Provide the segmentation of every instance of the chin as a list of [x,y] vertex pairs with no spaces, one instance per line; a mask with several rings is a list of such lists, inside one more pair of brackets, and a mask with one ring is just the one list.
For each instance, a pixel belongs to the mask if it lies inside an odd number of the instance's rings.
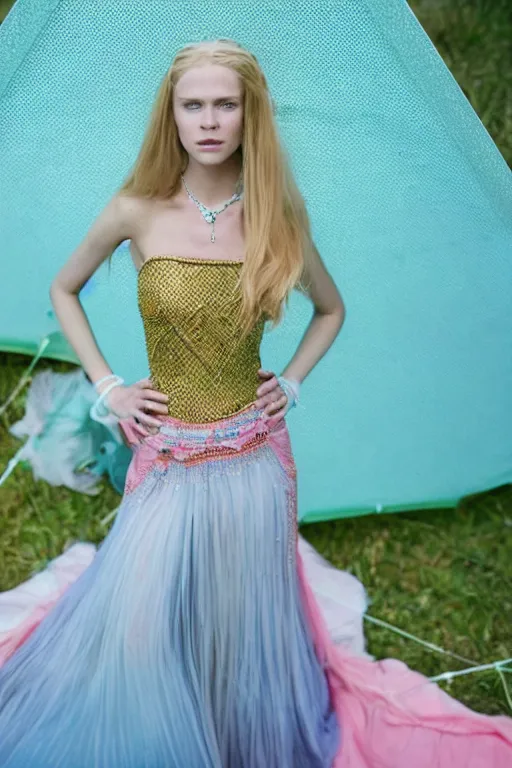
[[196,156],[195,157],[196,162],[202,165],[209,166],[221,166],[230,157],[222,156],[214,156],[212,152],[212,156],[208,155],[208,154]]
[[232,158],[236,154],[236,149],[231,151],[227,151],[224,149],[220,152],[197,152],[194,148],[194,152],[189,152],[189,156],[193,158],[198,164],[208,166],[220,166]]

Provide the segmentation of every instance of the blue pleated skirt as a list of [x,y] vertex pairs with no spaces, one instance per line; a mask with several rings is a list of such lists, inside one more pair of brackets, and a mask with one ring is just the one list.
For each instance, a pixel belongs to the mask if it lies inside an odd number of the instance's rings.
[[210,425],[190,425],[168,418],[158,433],[136,446],[122,502],[114,524],[90,566],[66,592],[34,632],[0,670],[0,768],[330,768],[340,745],[340,725],[334,712],[324,669],[316,655],[300,591],[295,554],[297,541],[294,478],[284,422],[273,434],[264,424],[259,411],[249,411]]

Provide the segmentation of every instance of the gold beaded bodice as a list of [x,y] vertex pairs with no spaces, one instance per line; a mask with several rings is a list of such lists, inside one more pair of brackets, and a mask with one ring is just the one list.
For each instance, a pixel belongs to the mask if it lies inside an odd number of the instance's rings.
[[257,373],[261,365],[259,350],[265,321],[259,321],[245,338],[241,337],[238,315],[241,299],[238,283],[242,262],[205,259],[193,259],[170,256],[152,257],[143,264],[138,275],[138,303],[144,327],[151,378],[156,388],[169,396],[168,415],[190,422],[203,423],[217,420],[238,412],[256,399],[256,390],[261,382]]

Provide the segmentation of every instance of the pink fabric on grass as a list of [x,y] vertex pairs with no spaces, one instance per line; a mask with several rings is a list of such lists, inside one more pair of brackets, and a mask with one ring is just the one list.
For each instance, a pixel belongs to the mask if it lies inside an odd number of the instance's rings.
[[512,721],[509,717],[478,714],[451,697],[435,684],[397,660],[372,661],[351,654],[331,640],[311,587],[305,578],[301,555],[297,552],[298,575],[318,655],[324,664],[332,697],[342,728],[342,745],[332,768],[510,768],[512,764]]
[[96,550],[93,544],[77,543],[51,562],[46,569],[8,591],[0,593],[0,667],[27,638],[50,611],[63,593],[81,574],[93,560]]

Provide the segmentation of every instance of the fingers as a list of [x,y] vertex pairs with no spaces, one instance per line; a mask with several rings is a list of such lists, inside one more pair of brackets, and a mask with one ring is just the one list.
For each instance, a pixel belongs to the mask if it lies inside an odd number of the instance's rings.
[[282,395],[282,391],[278,388],[277,388],[269,393],[257,399],[255,404],[257,408],[264,408],[268,405],[277,400]]
[[268,416],[274,415],[281,410],[285,411],[288,401],[287,395],[283,395],[276,400],[272,401],[265,406],[264,411]]
[[265,393],[261,393],[255,403],[257,408],[264,408],[268,405],[275,402],[281,398],[285,394],[277,382],[276,381],[276,386],[273,387]]
[[157,414],[168,415],[168,406],[160,403],[153,402],[146,400],[142,400],[139,406],[141,410],[153,412]]
[[139,420],[137,416],[134,416],[133,419],[134,420],[133,429],[136,433],[145,438],[146,437],[157,434],[160,430],[160,426],[146,426],[142,424]]
[[267,424],[269,429],[272,430],[276,427],[276,425],[283,421],[285,416],[285,410],[283,410],[278,413],[272,416],[267,419]]
[[147,388],[142,390],[141,394],[144,399],[148,400],[152,400],[158,402],[165,403],[169,401],[169,397],[165,394],[156,390]]
[[134,386],[145,388],[154,389],[154,386],[152,381],[149,377],[143,379],[136,382]]
[[137,434],[143,437],[147,437],[151,434],[149,430],[148,430],[141,424],[136,420],[134,418],[134,423],[132,426],[133,431]]
[[257,396],[261,398],[270,392],[275,388],[279,386],[276,375],[273,372],[264,370],[265,369],[259,369],[258,374],[264,381],[258,388],[256,392]]
[[154,384],[151,378],[145,378],[135,383],[134,386],[135,386],[142,390],[144,397],[157,400],[164,402],[168,400],[168,396],[164,393],[156,389]]
[[288,403],[288,398],[281,388],[277,387],[268,394],[256,400],[255,405],[258,409],[263,409],[265,414],[270,415],[281,409],[286,407]]
[[142,398],[140,408],[146,411],[151,411],[157,413],[157,414],[168,415],[168,409],[167,405],[169,401],[169,396],[164,393],[154,389],[151,379],[144,379],[137,383],[139,387],[140,385]]
[[278,419],[285,415],[288,402],[288,398],[279,383],[278,378],[273,372],[260,368],[258,372],[259,377],[265,381],[258,387],[256,393],[258,398],[255,402],[255,408],[264,409],[264,414],[268,417],[272,416],[273,418],[277,416]]
[[280,389],[277,379],[273,373],[271,377],[258,387],[256,393],[259,398],[263,397],[271,392],[275,389]]
[[161,420],[158,419],[139,409],[136,409],[133,415],[138,419],[140,423],[147,426],[160,428],[161,424]]

